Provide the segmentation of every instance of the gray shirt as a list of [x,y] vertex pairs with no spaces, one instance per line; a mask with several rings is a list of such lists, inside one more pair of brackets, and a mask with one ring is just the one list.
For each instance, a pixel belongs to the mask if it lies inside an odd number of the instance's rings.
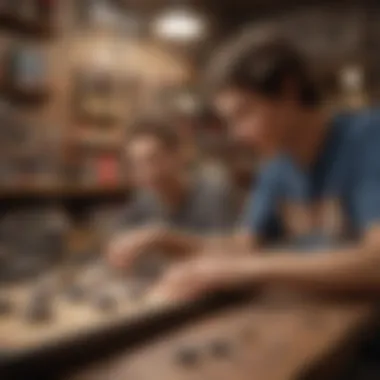
[[237,217],[235,210],[232,187],[228,182],[214,181],[203,178],[199,178],[191,184],[187,196],[178,209],[174,212],[169,212],[160,201],[154,195],[145,193],[140,193],[136,195],[123,212],[117,228],[124,230],[149,224],[157,223],[187,231],[201,234],[203,233],[222,232],[227,231],[232,228],[235,224]]

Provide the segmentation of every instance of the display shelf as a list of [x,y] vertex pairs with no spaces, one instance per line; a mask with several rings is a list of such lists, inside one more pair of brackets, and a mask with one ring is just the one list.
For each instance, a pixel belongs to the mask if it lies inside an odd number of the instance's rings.
[[0,200],[30,198],[80,198],[103,197],[123,196],[128,194],[130,189],[128,185],[123,185],[113,186],[109,185],[105,186],[98,185],[86,186],[43,186],[0,186]]

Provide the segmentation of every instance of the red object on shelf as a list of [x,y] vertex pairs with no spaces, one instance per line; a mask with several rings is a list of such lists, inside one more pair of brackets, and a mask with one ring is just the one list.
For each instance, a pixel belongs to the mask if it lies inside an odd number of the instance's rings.
[[98,175],[99,183],[103,185],[114,185],[118,184],[119,180],[119,161],[115,156],[111,155],[104,155],[99,158],[96,165]]

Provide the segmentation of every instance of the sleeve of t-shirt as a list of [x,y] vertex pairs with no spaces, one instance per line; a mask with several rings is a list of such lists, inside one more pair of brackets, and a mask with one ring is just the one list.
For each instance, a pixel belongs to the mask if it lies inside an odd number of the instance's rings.
[[261,236],[266,234],[269,223],[274,219],[277,212],[279,193],[279,179],[278,174],[272,167],[268,167],[259,174],[257,181],[253,186],[242,215],[240,227],[244,230],[249,232],[254,235]]
[[203,187],[201,192],[200,203],[196,206],[200,208],[199,211],[199,222],[202,227],[199,233],[223,233],[232,230],[236,223],[236,216],[233,211],[233,199],[234,195],[233,191],[233,187],[228,179],[223,177],[214,182],[215,181],[204,181]]
[[376,224],[380,224],[380,118],[377,118],[377,123],[374,123],[366,132],[365,137],[360,141],[360,145],[355,155],[356,159],[353,165],[356,165],[356,176],[353,186],[353,196],[352,198],[356,221],[360,231],[362,232]]
[[229,232],[233,230],[236,225],[238,216],[237,207],[237,195],[236,190],[230,181],[225,181],[222,185],[216,199],[217,204],[215,205],[216,213],[215,224],[216,229],[220,232]]
[[145,210],[144,203],[138,199],[134,199],[123,209],[119,216],[116,220],[114,227],[114,233],[120,233],[128,230],[134,228],[141,226],[145,221]]

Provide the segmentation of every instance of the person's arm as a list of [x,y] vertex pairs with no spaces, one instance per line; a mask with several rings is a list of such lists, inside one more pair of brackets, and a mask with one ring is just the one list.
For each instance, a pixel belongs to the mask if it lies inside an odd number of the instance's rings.
[[169,229],[168,227],[152,224],[154,225],[146,225],[123,232],[113,236],[107,248],[107,256],[111,264],[118,267],[127,267],[143,253],[151,249],[163,251],[167,254],[180,257],[187,256],[191,256],[195,257],[202,254],[205,243],[208,238],[178,230]]
[[362,237],[357,246],[349,249],[341,250],[333,250],[320,255],[309,254],[311,252],[300,253],[295,256],[287,255],[277,258],[269,258],[268,262],[256,264],[262,267],[263,280],[279,282],[286,284],[293,284],[301,287],[305,285],[318,287],[322,286],[328,288],[357,289],[366,288],[380,291],[380,154],[380,121],[378,115],[373,118],[366,120],[367,125],[361,125],[361,129],[353,145],[349,145],[350,149],[343,158],[347,160],[351,160],[351,173],[337,173],[350,176],[350,180],[346,185],[350,191],[350,200],[352,207],[352,215]]
[[[195,256],[201,252],[209,238],[209,235],[201,235],[180,230],[156,223],[146,223],[151,219],[150,214],[151,206],[148,199],[144,198],[138,198],[126,211],[115,229],[117,231],[110,239],[107,251],[107,255],[111,263],[117,266],[128,266],[141,254],[151,249],[160,250],[169,254],[181,256],[191,255]],[[206,214],[205,219],[207,232],[211,232],[209,227],[219,227],[216,223],[223,223],[215,213],[211,213],[212,218]],[[211,197],[213,202],[219,202],[216,206],[218,210],[224,206],[223,202],[220,202],[218,197]]]
[[246,230],[239,228],[234,231],[232,231],[223,235],[219,234],[212,236],[211,234],[200,239],[200,243],[197,251],[193,252],[194,256],[208,256],[208,254],[222,256],[233,256],[237,255],[258,253],[258,249],[260,246],[260,242],[257,236]]
[[[258,254],[264,238],[273,226],[271,224],[277,217],[277,207],[283,190],[279,178],[281,171],[289,169],[284,164],[283,159],[275,159],[266,164],[261,173],[254,180],[251,191],[245,203],[244,210],[239,218],[234,215],[231,193],[232,189],[228,182],[220,185],[219,191],[213,191],[212,196],[206,197],[208,203],[213,203],[211,216],[207,233],[203,237],[187,234],[181,234],[176,231],[169,231],[161,236],[161,245],[166,241],[170,246],[179,248],[184,247],[189,254],[193,250],[193,256],[207,256],[209,252],[224,256],[229,256],[234,253],[243,254]],[[210,205],[205,205],[205,210],[210,209]]]
[[212,183],[205,183],[199,195],[198,206],[201,212],[202,231],[197,233],[156,225],[144,225],[138,228],[131,228],[131,220],[137,220],[138,213],[132,209],[128,213],[128,222],[129,228],[113,238],[109,248],[109,257],[114,259],[115,263],[127,265],[143,252],[152,248],[160,250],[172,255],[196,257],[206,255],[208,251],[220,251],[220,254],[230,253],[234,251],[247,251],[252,248],[252,235],[251,231],[240,230],[236,233],[232,232],[233,221],[231,191],[227,183],[221,183],[219,187]]
[[[220,257],[219,253],[187,262],[173,268],[162,281],[153,291],[153,297],[159,297],[179,299],[189,299],[220,289],[229,289],[240,286],[264,285],[277,286],[291,289],[326,292],[330,294],[336,292],[380,292],[380,245],[377,241],[373,246],[369,246],[335,249],[317,252],[296,252],[288,251],[272,252],[266,251],[261,254],[249,255],[234,255],[234,257]],[[380,227],[377,227],[376,234],[380,235]]]
[[[243,261],[238,265],[245,282],[256,281],[266,284],[272,284],[303,289],[335,291],[358,291],[367,290],[380,291],[380,248],[357,247],[313,253],[308,252],[286,253],[272,254],[263,258],[257,258]],[[380,227],[377,232],[380,233]]]
[[353,172],[349,175],[355,175],[351,182],[350,189],[352,209],[356,224],[362,236],[361,240],[355,247],[339,250],[335,249],[325,252],[297,252],[297,254],[282,254],[277,257],[268,254],[267,260],[259,260],[250,264],[252,272],[260,271],[260,275],[263,281],[281,283],[285,285],[320,287],[324,287],[328,289],[357,289],[364,288],[380,290],[380,127],[374,124],[367,129],[352,154]]
[[168,254],[172,254],[181,256],[194,254],[202,249],[205,239],[204,237],[191,233],[184,231],[157,226],[152,228],[152,232],[145,235],[145,241],[148,246],[155,248],[165,250]]
[[140,251],[144,251],[150,247],[154,243],[156,236],[161,229],[155,225],[147,224],[151,217],[151,211],[152,207],[149,202],[149,199],[143,196],[141,196],[132,200],[126,209],[122,212],[121,216],[115,224],[111,235],[108,240],[105,253],[110,264],[119,267],[128,266],[136,257]]
[[[188,267],[176,268],[159,287],[162,293],[185,292],[201,293],[210,289],[253,283],[273,284],[300,289],[310,289],[330,291],[373,291],[380,292],[380,163],[379,157],[380,137],[372,136],[355,159],[357,177],[353,178],[354,185],[351,189],[351,200],[356,221],[362,235],[362,239],[356,246],[341,249],[335,248],[324,251],[286,252],[282,251],[277,253],[265,251],[265,255],[259,255],[221,260],[220,258],[189,263]],[[187,283],[190,278],[193,284],[197,284],[194,288],[180,286]]]
[[[229,189],[225,187],[220,189],[206,189],[212,193],[206,195],[204,209],[210,213],[204,216],[207,220],[205,233],[201,235],[160,226],[145,226],[138,229],[134,228],[115,236],[109,247],[108,256],[113,263],[120,265],[127,265],[137,257],[142,252],[150,248],[160,249],[170,254],[181,256],[207,256],[209,251],[223,255],[229,256],[232,252],[251,253],[260,246],[259,236],[264,233],[269,220],[273,214],[278,189],[277,184],[273,177],[273,171],[269,171],[269,175],[263,176],[249,196],[247,207],[236,231],[231,231],[231,215],[228,203],[231,202]],[[129,211],[128,219],[136,220],[139,213]]]

